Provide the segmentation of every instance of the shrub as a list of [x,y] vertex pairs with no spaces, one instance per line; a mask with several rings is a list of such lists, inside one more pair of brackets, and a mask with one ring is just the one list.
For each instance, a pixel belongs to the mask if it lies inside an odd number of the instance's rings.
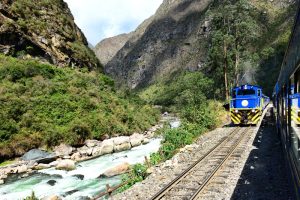
[[[51,65],[43,64],[33,60],[24,61],[9,57],[0,54],[0,122],[0,148],[6,146],[0,154],[5,157],[11,157],[33,147],[46,145],[49,147],[63,142],[76,145],[82,144],[86,138],[91,138],[100,139],[102,135],[129,134],[138,131],[145,130],[155,123],[159,117],[159,112],[150,106],[145,106],[142,101],[137,100],[130,97],[122,98],[113,88],[114,84],[112,80],[104,75],[96,72],[92,72],[86,73],[74,70],[63,68],[57,68]],[[11,146],[16,147],[16,144],[21,145],[16,152],[11,150]],[[42,136],[40,140],[36,140],[37,136]],[[17,139],[24,142],[17,141]]]

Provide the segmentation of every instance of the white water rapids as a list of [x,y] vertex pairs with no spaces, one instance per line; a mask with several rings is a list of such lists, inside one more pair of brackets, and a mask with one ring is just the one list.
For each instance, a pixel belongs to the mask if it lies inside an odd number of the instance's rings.
[[[22,199],[30,195],[33,190],[38,198],[41,198],[52,195],[57,195],[70,200],[79,199],[83,197],[92,197],[98,194],[105,189],[106,184],[115,185],[121,182],[120,175],[112,178],[96,178],[101,174],[108,169],[122,163],[127,162],[130,164],[142,163],[144,160],[144,156],[148,156],[152,153],[158,151],[161,139],[154,139],[147,144],[139,146],[127,151],[107,155],[91,160],[78,163],[75,170],[71,171],[56,170],[53,168],[42,170],[37,174],[8,183],[4,185],[0,186],[0,200],[15,200]],[[51,186],[47,182],[51,180],[56,181],[55,185]],[[73,175],[82,175],[84,176],[83,180]]]
[[[53,168],[41,170],[37,173],[25,178],[9,181],[3,185],[0,186],[0,200],[22,200],[26,197],[31,195],[32,191],[34,191],[36,196],[40,198],[46,197],[52,195],[56,195],[68,200],[76,200],[90,198],[95,196],[105,189],[107,183],[112,186],[121,183],[121,176],[117,176],[110,178],[99,178],[97,177],[108,169],[123,163],[126,162],[130,164],[143,163],[146,155],[148,158],[151,153],[157,152],[159,150],[161,139],[153,139],[148,144],[139,146],[127,151],[106,155],[90,160],[81,162],[76,164],[76,169],[72,171],[57,170]],[[170,117],[167,120],[172,128],[176,128],[180,126],[180,121],[178,118]],[[48,182],[52,182],[53,186],[51,186]]]

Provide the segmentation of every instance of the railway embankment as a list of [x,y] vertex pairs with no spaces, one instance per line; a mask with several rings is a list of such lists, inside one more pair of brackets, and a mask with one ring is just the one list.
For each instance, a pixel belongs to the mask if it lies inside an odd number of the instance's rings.
[[[271,107],[264,113],[267,113],[265,117],[257,127],[251,127],[251,130],[242,145],[237,148],[238,154],[234,153],[234,158],[226,162],[221,172],[217,176],[218,181],[212,180],[213,184],[210,184],[204,194],[196,199],[287,199],[291,199],[288,188],[287,181],[281,149],[278,137],[275,130],[271,115]],[[165,162],[150,168],[151,175],[144,181],[136,184],[131,188],[124,192],[111,197],[112,200],[131,199],[135,200],[150,199],[158,192],[176,178],[196,161],[212,149],[217,144],[232,133],[235,127],[223,127],[201,135],[196,142],[183,148],[171,159]],[[226,172],[226,175],[221,173]]]

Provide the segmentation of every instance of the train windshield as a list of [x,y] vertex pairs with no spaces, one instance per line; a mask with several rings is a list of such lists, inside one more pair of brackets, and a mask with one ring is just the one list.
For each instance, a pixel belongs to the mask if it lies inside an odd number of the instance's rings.
[[253,89],[247,89],[245,90],[238,90],[238,91],[237,95],[241,96],[248,95],[255,95],[255,90]]

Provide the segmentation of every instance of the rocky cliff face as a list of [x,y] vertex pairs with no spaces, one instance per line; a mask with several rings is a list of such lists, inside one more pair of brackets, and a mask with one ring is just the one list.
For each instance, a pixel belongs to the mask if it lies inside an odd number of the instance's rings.
[[99,60],[101,60],[102,64],[106,65],[116,54],[124,45],[128,40],[131,36],[130,32],[129,34],[123,34],[113,37],[104,39],[94,47],[94,50]]
[[209,19],[206,19],[204,14],[213,0],[165,0],[154,15],[138,27],[136,31],[132,33],[132,36],[118,53],[105,65],[105,71],[112,76],[121,84],[133,89],[145,86],[157,80],[163,79],[176,71],[183,69],[196,70],[200,68],[205,60],[206,54],[203,50],[207,48],[207,36],[209,28]]
[[61,0],[1,0],[0,5],[0,53],[7,55],[12,55],[18,57],[35,57],[59,66],[83,67],[87,67],[90,69],[95,69],[100,66],[99,62],[92,51],[88,47],[87,41],[81,30],[76,26],[72,15],[66,3]]
[[[136,89],[142,88],[155,82],[167,79],[181,71],[185,70],[194,71],[203,69],[208,62],[207,56],[211,40],[212,21],[211,12],[218,12],[214,8],[222,2],[217,0],[164,0],[162,4],[154,15],[139,26],[132,34],[126,43],[105,66],[105,72],[112,76],[121,86]],[[281,0],[263,1],[256,1],[252,0],[253,9],[257,9],[261,16],[275,16],[279,13],[286,12],[288,6],[294,3],[294,0],[285,1]],[[262,24],[263,33],[262,38],[267,37],[271,34],[268,26],[264,25],[268,22],[257,22]],[[286,22],[280,22],[269,26],[279,26],[290,27],[283,24]],[[292,21],[294,13],[291,14],[287,20]]]

